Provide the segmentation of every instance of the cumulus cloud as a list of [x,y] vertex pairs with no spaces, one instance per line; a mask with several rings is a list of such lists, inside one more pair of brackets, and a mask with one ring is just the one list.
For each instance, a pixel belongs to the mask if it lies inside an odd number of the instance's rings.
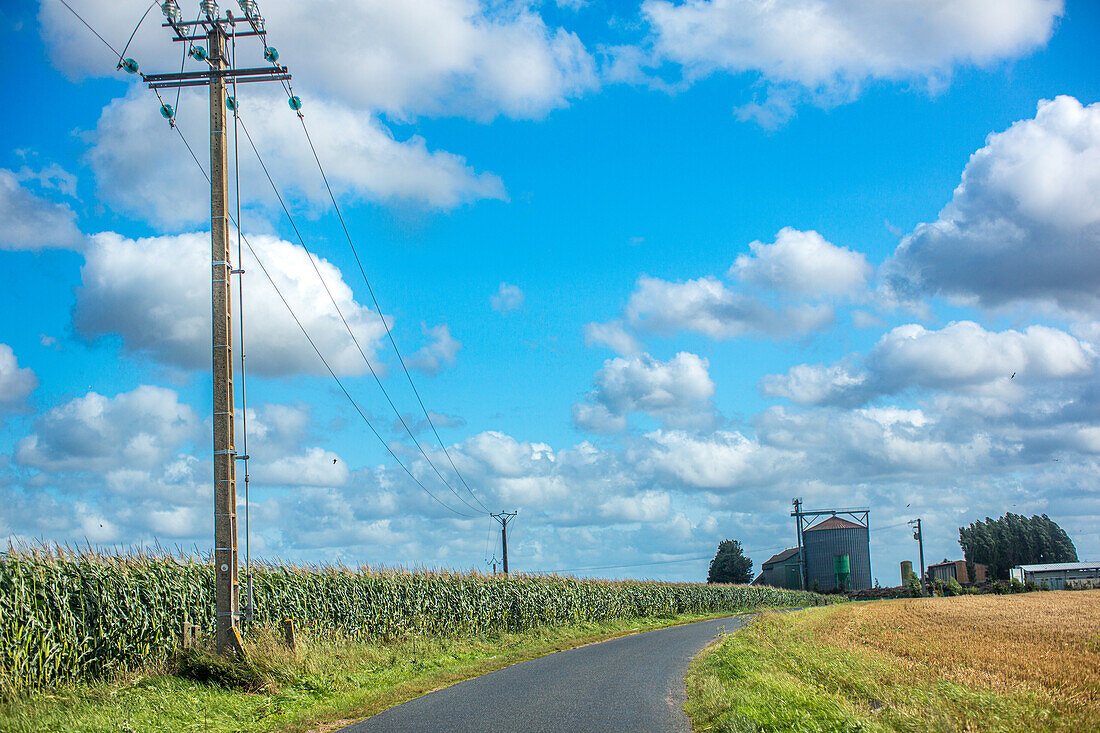
[[788,227],[779,231],[775,243],[767,244],[757,241],[750,243],[751,254],[739,255],[730,271],[730,275],[755,286],[805,296],[837,296],[850,294],[866,286],[872,270],[863,254],[831,244],[815,231],[801,231]]
[[521,308],[524,302],[525,296],[523,291],[517,286],[503,282],[499,286],[498,292],[491,297],[490,302],[493,309],[499,312],[503,313]]
[[34,193],[21,184],[19,176],[11,170],[0,169],[0,228],[0,250],[39,250],[53,248],[78,248],[83,237],[75,224],[76,215],[67,204],[52,202]]
[[805,304],[786,306],[772,306],[757,298],[734,289],[714,277],[704,277],[684,282],[672,282],[642,275],[630,297],[625,312],[626,321],[636,329],[660,333],[672,333],[682,330],[693,331],[715,339],[729,339],[747,335],[790,336],[804,334],[823,328],[834,321],[834,308],[825,304]]
[[23,408],[28,397],[38,385],[38,380],[33,371],[28,367],[20,367],[13,350],[9,345],[0,343],[0,413],[15,411]]
[[668,519],[671,512],[671,496],[666,492],[649,490],[633,496],[615,496],[602,503],[599,510],[604,517],[615,520],[627,522],[660,522]]
[[1095,372],[1096,356],[1091,346],[1062,331],[1045,326],[1033,325],[1022,331],[990,332],[972,321],[952,322],[939,331],[930,331],[917,324],[900,325],[883,336],[859,365],[848,362],[835,365],[798,365],[783,375],[769,375],[762,380],[761,387],[765,395],[786,398],[800,404],[857,405],[881,395],[896,394],[908,389],[940,390],[973,393],[1000,393],[1023,384],[1088,377]]
[[588,347],[602,345],[624,356],[630,356],[640,352],[641,346],[636,337],[628,331],[620,320],[615,320],[603,323],[593,322],[584,326],[585,343]]
[[672,427],[709,427],[715,422],[715,411],[711,399],[714,393],[714,384],[709,375],[707,359],[682,351],[666,363],[643,354],[628,358],[619,357],[606,361],[594,377],[595,389],[587,395],[586,402],[574,407],[574,420],[579,427],[596,432],[610,432],[625,429],[627,416],[633,413],[644,413]]
[[681,65],[688,81],[719,71],[730,73],[755,72],[776,90],[765,103],[746,110],[746,115],[779,123],[792,113],[793,101],[807,94],[831,101],[842,101],[856,96],[862,86],[872,80],[919,81],[933,89],[946,83],[958,65],[986,66],[1003,59],[1017,58],[1046,44],[1063,9],[1063,0],[966,0],[950,3],[871,3],[849,0],[825,3],[814,0],[691,0],[676,4],[663,0],[646,0],[641,10],[651,26],[654,56]]
[[183,445],[196,437],[199,421],[193,410],[181,401],[175,390],[143,385],[131,391],[108,397],[92,392],[52,408],[34,422],[34,432],[19,441],[14,455],[20,464],[46,471],[110,471],[122,466],[142,470],[160,466]]
[[[381,0],[320,0],[304,3],[288,0],[266,0],[261,6],[272,40],[295,75],[296,87],[308,101],[319,93],[359,109],[376,109],[406,120],[422,114],[463,115],[485,120],[500,114],[518,118],[539,118],[596,86],[595,62],[578,37],[565,29],[548,27],[532,6],[525,2],[482,2],[478,0],[432,0],[395,4]],[[117,61],[61,4],[42,1],[38,14],[51,61],[73,79],[111,74]],[[135,36],[128,54],[140,61],[144,71],[169,70],[179,62],[178,50],[158,22],[147,22]],[[82,9],[96,19],[96,28],[108,38],[127,38],[135,22],[133,7],[108,0],[91,0]],[[259,43],[240,49],[261,64]]]
[[[373,116],[336,102],[318,100],[308,103],[310,133],[333,190],[339,198],[413,204],[433,209],[449,209],[481,198],[505,198],[504,186],[496,175],[475,172],[461,156],[429,149],[425,140],[417,135],[400,142]],[[112,101],[103,111],[95,129],[88,135],[91,145],[86,157],[94,173],[98,197],[119,212],[144,218],[155,226],[174,228],[208,220],[208,185],[191,158],[160,115],[158,105],[144,90],[135,87],[124,97]],[[241,117],[284,196],[317,212],[324,209],[329,199],[308,143],[276,88],[240,94]],[[278,204],[246,138],[240,134],[240,156],[242,204],[277,211]],[[186,90],[180,101],[179,124],[194,148],[203,140],[204,117],[189,122],[187,110],[206,109],[206,97]]]
[[951,200],[935,222],[920,225],[902,241],[892,262],[887,263],[886,274],[898,297],[907,298],[939,294],[990,307],[1031,301],[1053,305],[1069,311],[1100,312],[1100,301],[1095,288],[1100,269],[1095,253],[1100,247],[1100,103],[1084,106],[1072,96],[1040,101],[1035,118],[1016,122],[1005,131],[989,135],[985,146],[972,155]]
[[[162,363],[188,368],[210,368],[210,235],[198,233],[130,240],[109,231],[90,238],[74,311],[76,331],[89,338],[118,335],[127,351],[148,354]],[[336,373],[359,375],[368,368],[321,284],[304,248],[272,237],[259,235],[249,238],[275,282]],[[244,264],[246,346],[250,372],[271,376],[328,373],[247,249]],[[331,293],[368,358],[373,359],[373,346],[386,332],[377,315],[357,302],[338,269],[319,257],[315,261]],[[250,322],[264,327],[248,329]]]
[[429,328],[422,323],[422,330],[432,341],[414,354],[410,360],[410,365],[428,375],[433,376],[439,373],[442,369],[452,366],[456,363],[456,356],[462,345],[460,341],[452,337],[447,324],[442,324]]

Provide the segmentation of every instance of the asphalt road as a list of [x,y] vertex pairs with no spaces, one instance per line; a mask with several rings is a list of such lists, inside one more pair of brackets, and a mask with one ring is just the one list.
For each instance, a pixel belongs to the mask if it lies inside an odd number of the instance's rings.
[[647,632],[561,652],[524,662],[422,696],[343,729],[346,733],[391,732],[492,732],[547,731],[577,733],[585,731],[647,733],[690,732],[690,724],[681,707],[686,695],[684,679],[689,662],[725,627],[726,632],[741,627],[743,618],[731,617]]

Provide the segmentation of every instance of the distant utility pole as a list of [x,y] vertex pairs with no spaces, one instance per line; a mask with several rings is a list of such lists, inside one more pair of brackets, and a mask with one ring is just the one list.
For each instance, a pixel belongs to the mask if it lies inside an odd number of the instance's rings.
[[919,545],[919,550],[921,573],[920,579],[922,596],[926,593],[925,562],[923,548],[922,519],[918,518],[907,523],[914,528],[914,539],[918,541]]
[[806,586],[805,569],[802,538],[802,510],[801,512],[802,501],[799,497],[792,500],[794,510],[790,515],[796,518],[796,531],[798,555],[800,590],[805,590]]
[[[507,523],[517,516],[517,512],[502,512],[498,514],[491,514],[491,516],[499,521],[502,528],[501,532],[502,544],[502,559],[503,575],[508,576],[509,572],[508,557],[507,534]],[[495,564],[494,566],[494,574],[495,572]]]
[[[226,81],[231,78],[239,82],[290,80],[286,68],[277,66],[243,69],[230,68],[226,40],[240,36],[263,36],[263,20],[254,1],[248,0],[239,3],[245,14],[244,18],[235,18],[230,10],[220,18],[216,0],[201,0],[199,21],[184,21],[176,0],[168,0],[160,5],[167,21],[164,25],[174,32],[173,41],[187,43],[191,57],[208,65],[203,71],[148,75],[143,78],[154,89],[209,86],[212,277],[212,326],[214,510],[214,558],[215,568],[216,646],[219,653],[228,654],[236,650],[239,640],[237,625],[240,613],[238,569],[235,465],[234,400],[232,369],[232,334],[230,274],[241,274],[231,269],[228,212],[227,109],[235,108],[236,100],[226,96]],[[175,110],[164,104],[161,113],[174,123]],[[248,23],[249,31],[236,32],[237,23]]]

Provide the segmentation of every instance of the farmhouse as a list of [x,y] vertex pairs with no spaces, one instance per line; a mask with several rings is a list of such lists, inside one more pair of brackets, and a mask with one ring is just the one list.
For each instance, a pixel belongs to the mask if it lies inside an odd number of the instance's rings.
[[752,583],[756,585],[765,585],[779,588],[800,589],[798,548],[791,548],[774,555],[762,564],[760,573]]
[[1031,564],[1018,566],[1010,570],[1010,577],[1024,583],[1030,580],[1038,584],[1047,583],[1052,590],[1060,590],[1068,588],[1081,588],[1100,587],[1100,562],[1077,562],[1071,563]]
[[979,563],[974,563],[974,579],[970,578],[966,562],[964,560],[950,561],[945,559],[943,562],[931,565],[927,569],[929,577],[934,580],[938,579],[945,582],[953,578],[961,584],[984,583],[986,579],[987,567]]

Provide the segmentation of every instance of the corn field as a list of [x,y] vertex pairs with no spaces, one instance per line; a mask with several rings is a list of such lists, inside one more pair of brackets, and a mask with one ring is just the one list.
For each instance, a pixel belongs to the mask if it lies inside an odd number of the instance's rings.
[[[764,587],[625,581],[597,581],[555,576],[492,577],[476,573],[414,573],[326,566],[265,565],[253,566],[255,623],[271,625],[286,617],[314,635],[341,635],[354,639],[388,640],[409,632],[452,636],[500,631],[521,631],[540,626],[675,614],[749,610],[760,607],[808,605],[826,602],[817,594]],[[178,646],[183,623],[194,623],[210,635],[214,626],[213,567],[200,559],[165,555],[116,555],[39,548],[12,550],[0,557],[0,691],[40,690],[66,682],[99,679],[121,671],[162,661]]]

